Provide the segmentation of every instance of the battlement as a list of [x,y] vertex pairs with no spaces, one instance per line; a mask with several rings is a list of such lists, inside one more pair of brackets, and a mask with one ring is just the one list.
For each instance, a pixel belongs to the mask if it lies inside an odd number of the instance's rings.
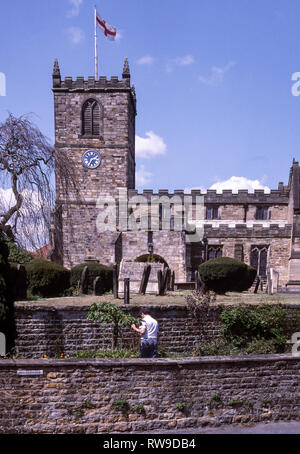
[[174,190],[174,193],[170,192],[166,189],[160,189],[156,192],[146,188],[141,194],[136,190],[128,190],[128,197],[139,196],[146,197],[150,202],[152,197],[161,197],[165,196],[171,198],[175,196],[179,196],[182,199],[187,196],[191,196],[194,204],[196,201],[196,197],[203,196],[205,204],[220,204],[218,205],[227,204],[260,204],[273,205],[282,204],[287,205],[289,201],[289,191],[283,188],[281,189],[272,189],[270,193],[266,193],[262,190],[256,190],[252,193],[247,190],[240,190],[236,193],[231,190],[224,190],[218,194],[216,190],[207,190],[207,192],[203,192],[200,190],[191,190],[190,194],[181,189]]
[[135,97],[135,92],[134,87],[130,87],[130,75],[127,57],[125,60],[123,72],[122,79],[119,79],[118,76],[112,76],[108,80],[105,76],[101,76],[97,79],[93,76],[89,76],[86,81],[82,76],[77,77],[75,81],[71,76],[66,76],[64,80],[61,77],[60,69],[58,63],[57,59],[55,59],[53,73],[52,75],[53,79],[53,91],[99,91],[114,90],[118,91],[122,90],[131,91],[133,96]]
[[240,224],[236,223],[234,227],[232,227],[228,224],[221,224],[217,227],[210,224],[204,224],[204,231],[207,238],[231,238],[232,236],[235,238],[249,238],[253,239],[256,238],[289,238],[291,234],[292,227],[289,223],[283,226],[279,226],[279,224],[271,224],[268,226],[263,226],[263,224],[254,224],[251,228],[245,224]]

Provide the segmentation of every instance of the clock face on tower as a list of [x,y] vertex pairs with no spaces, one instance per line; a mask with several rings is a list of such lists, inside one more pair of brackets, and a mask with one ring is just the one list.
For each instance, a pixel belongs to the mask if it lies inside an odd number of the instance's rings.
[[101,153],[99,151],[95,150],[88,150],[82,154],[82,165],[85,167],[89,169],[95,169],[99,167],[101,163],[102,159]]

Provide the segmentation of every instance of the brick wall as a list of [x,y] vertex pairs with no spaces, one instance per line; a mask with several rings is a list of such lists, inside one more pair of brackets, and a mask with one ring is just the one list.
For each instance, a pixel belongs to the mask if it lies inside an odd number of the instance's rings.
[[[18,355],[25,358],[39,358],[43,355],[53,356],[60,353],[71,354],[77,351],[100,349],[108,349],[112,347],[112,331],[110,326],[94,323],[86,319],[88,307],[54,307],[46,308],[39,305],[26,303],[26,307],[17,303],[15,312],[17,333],[16,348]],[[185,306],[175,305],[169,306],[149,306],[149,312],[158,320],[160,329],[159,348],[170,353],[186,353],[190,354],[204,337],[206,341],[220,336],[220,323],[219,316],[224,306],[212,306],[205,324],[201,330],[198,323],[190,314]],[[300,331],[300,307],[296,305],[286,305],[288,316],[288,321],[286,329],[288,336],[295,332]],[[139,336],[128,328],[122,328],[120,335],[120,346],[125,348],[138,347],[139,343]],[[139,307],[132,307],[123,306],[122,310],[129,311],[134,317],[138,315]],[[250,311],[256,306],[249,306]]]
[[[126,360],[0,360],[0,433],[103,433],[141,431],[201,426],[283,419],[299,419],[300,409],[300,387],[299,376],[300,362],[298,358],[284,355],[264,355],[251,357],[221,357],[180,359]],[[119,398],[124,398],[129,405],[128,413],[124,415],[119,411],[112,408],[112,403]],[[42,376],[19,376],[16,371],[31,371],[42,370]],[[184,414],[176,408],[176,403],[189,403],[188,411]],[[134,404],[141,404],[146,412],[141,415],[134,410]]]

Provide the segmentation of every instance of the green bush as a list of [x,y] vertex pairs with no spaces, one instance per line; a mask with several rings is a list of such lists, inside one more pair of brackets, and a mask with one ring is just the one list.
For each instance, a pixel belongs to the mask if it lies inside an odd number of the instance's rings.
[[244,263],[229,257],[223,257],[215,259],[202,263],[199,267],[199,272],[202,280],[209,290],[211,290],[219,294],[223,294],[228,291],[239,292],[244,291],[249,289],[253,283],[257,273],[255,268],[249,266]]
[[251,309],[239,306],[234,308],[226,309],[221,313],[220,318],[222,322],[222,329],[225,339],[233,346],[239,348],[248,348],[248,353],[261,353],[261,351],[271,353],[275,352],[279,353],[285,351],[286,343],[285,328],[287,316],[286,310],[279,305],[269,306],[264,305],[251,308]]
[[113,287],[113,272],[112,267],[105,266],[95,262],[89,262],[87,263],[79,264],[71,269],[70,284],[72,288],[76,289],[81,281],[81,275],[84,268],[86,265],[88,268],[88,290],[91,294],[93,290],[93,283],[96,277],[101,276],[101,283],[103,284],[102,291],[103,293],[111,291]]
[[91,350],[79,351],[73,354],[72,357],[80,359],[87,358],[138,358],[140,355],[139,349],[129,349],[115,348],[117,349],[105,350]]
[[[18,269],[18,263],[10,263],[9,279],[9,283],[13,297],[14,301],[16,301],[25,300],[27,296],[27,285],[26,272],[25,275],[21,279],[20,275],[20,271]],[[23,265],[24,267],[25,269],[25,265]]]
[[8,260],[10,263],[23,264],[28,263],[34,260],[34,259],[31,253],[20,247],[17,244],[10,240],[6,240],[6,242],[8,249],[9,253]]
[[9,250],[5,238],[0,230],[0,332],[4,333],[6,337],[6,348],[8,352],[13,347],[15,335],[14,312],[13,299],[13,295],[11,290],[10,279],[10,267],[8,262]]
[[7,281],[9,273],[8,255],[9,253],[7,245],[3,238],[2,234],[0,234],[0,321],[4,319],[7,310],[8,292],[8,283]]
[[65,290],[70,287],[70,271],[63,267],[52,262],[40,259],[37,259],[25,265],[25,268],[27,273],[28,291],[33,295],[37,295],[41,297],[55,297],[63,295]]

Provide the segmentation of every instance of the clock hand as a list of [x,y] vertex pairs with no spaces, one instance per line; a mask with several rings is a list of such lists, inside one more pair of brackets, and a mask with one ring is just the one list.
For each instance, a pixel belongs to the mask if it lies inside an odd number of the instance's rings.
[[94,158],[91,158],[89,162],[89,167],[92,163],[92,162],[96,160],[96,157],[92,157]]

